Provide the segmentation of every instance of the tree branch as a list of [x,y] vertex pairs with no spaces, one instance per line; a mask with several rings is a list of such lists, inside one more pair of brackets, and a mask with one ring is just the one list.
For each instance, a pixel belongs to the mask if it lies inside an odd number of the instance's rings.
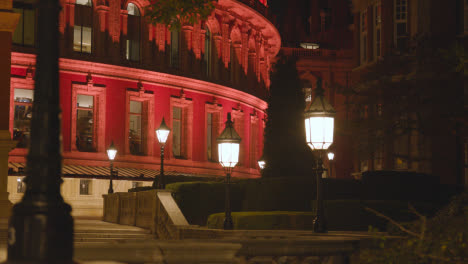
[[391,223],[399,228],[406,233],[419,238],[420,239],[421,239],[421,235],[411,231],[411,230],[406,229],[406,228],[394,220],[387,216],[375,210],[368,207],[365,207],[365,210],[369,211],[373,213],[377,216],[383,218],[387,220]]

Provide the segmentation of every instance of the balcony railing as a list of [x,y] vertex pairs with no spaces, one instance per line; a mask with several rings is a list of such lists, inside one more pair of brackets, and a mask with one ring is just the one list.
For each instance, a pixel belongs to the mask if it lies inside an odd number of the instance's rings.
[[341,50],[319,49],[314,49],[294,48],[282,48],[282,50],[286,56],[294,56],[298,58],[304,58],[325,57],[329,57],[348,58],[352,58],[352,50]]

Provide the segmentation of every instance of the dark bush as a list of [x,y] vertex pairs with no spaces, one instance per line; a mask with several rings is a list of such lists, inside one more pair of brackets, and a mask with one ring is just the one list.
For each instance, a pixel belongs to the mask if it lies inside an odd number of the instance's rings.
[[431,175],[413,172],[399,171],[370,171],[362,173],[363,199],[374,200],[402,200],[425,201],[434,201],[434,194],[438,192],[440,186],[438,177]]
[[[224,212],[225,208],[225,184],[220,182],[183,182],[179,183],[175,183],[167,185],[166,188],[173,192],[173,196],[179,207],[189,223],[196,225],[205,225],[209,215],[215,213]],[[239,184],[231,184],[231,205],[232,211],[240,211],[241,207],[242,193]]]
[[[311,230],[313,226],[313,219],[314,215],[310,212],[278,211],[274,211],[270,212],[233,212],[232,214],[234,229],[249,230],[289,230],[293,229],[300,230]],[[207,222],[207,228],[223,229],[224,213],[219,213],[210,215]]]
[[[329,231],[330,230],[368,230],[369,225],[385,231],[388,224],[388,221],[364,209],[367,207],[377,211],[394,220],[401,222],[406,222],[415,220],[417,216],[410,212],[409,209],[408,202],[395,200],[324,200],[325,215]],[[416,202],[410,202],[416,209],[419,212],[424,215],[431,216],[435,214],[443,205],[440,203]],[[316,202],[312,201],[313,211],[314,213],[316,210]]]

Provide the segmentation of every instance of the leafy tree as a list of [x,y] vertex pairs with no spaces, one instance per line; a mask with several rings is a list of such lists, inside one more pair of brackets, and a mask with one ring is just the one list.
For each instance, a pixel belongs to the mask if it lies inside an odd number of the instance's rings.
[[171,30],[179,30],[183,24],[188,24],[192,25],[201,20],[205,20],[211,14],[215,7],[216,0],[153,0],[151,4],[147,7],[145,12],[146,16],[153,25],[158,23],[168,25]]
[[291,177],[310,176],[312,167],[312,156],[311,151],[305,142],[304,114],[305,106],[304,96],[296,67],[296,59],[280,54],[272,72],[270,91],[268,99],[267,119],[265,131],[264,148],[264,157],[266,161],[266,166],[263,172],[263,177]]

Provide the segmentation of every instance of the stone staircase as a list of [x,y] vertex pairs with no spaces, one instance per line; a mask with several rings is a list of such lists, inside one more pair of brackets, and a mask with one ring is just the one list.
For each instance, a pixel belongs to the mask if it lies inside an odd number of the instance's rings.
[[119,225],[105,222],[98,220],[87,220],[75,219],[74,240],[75,244],[90,243],[120,243],[137,242],[150,241],[154,240],[154,235],[151,234],[150,230],[147,230],[133,226]]

